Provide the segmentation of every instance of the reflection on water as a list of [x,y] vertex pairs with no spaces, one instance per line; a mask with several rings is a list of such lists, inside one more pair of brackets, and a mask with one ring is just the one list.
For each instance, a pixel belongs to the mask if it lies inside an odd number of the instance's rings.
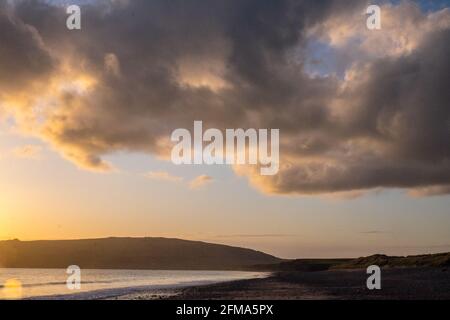
[[267,273],[253,272],[227,271],[181,271],[147,270],[103,270],[81,269],[81,290],[69,290],[66,284],[67,276],[66,269],[8,269],[0,268],[0,299],[15,299],[35,297],[69,295],[79,294],[83,298],[87,299],[111,296],[133,292],[139,289],[166,289],[228,281],[267,276]]
[[3,286],[2,287],[2,292],[0,296],[1,298],[6,299],[21,299],[22,297],[22,285],[20,281],[16,279],[9,279],[5,281]]

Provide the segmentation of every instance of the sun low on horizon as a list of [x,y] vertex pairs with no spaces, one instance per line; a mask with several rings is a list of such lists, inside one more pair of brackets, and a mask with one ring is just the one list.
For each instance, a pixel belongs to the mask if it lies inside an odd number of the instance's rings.
[[[450,5],[448,1],[263,1],[169,1],[161,0],[12,1],[0,0],[0,240],[86,239],[110,237],[164,237],[203,241],[255,249],[282,258],[357,257],[378,253],[401,255],[450,252]],[[370,28],[371,4],[380,9],[381,23]],[[249,144],[239,151],[238,134],[244,135]],[[79,13],[80,21],[67,19]],[[70,3],[80,12],[67,10]]]

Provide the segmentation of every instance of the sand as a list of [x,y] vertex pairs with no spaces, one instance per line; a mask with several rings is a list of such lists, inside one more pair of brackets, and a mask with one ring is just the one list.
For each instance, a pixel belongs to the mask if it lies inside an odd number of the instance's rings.
[[311,272],[286,272],[274,274],[267,278],[236,281],[211,285],[192,287],[155,295],[155,292],[141,293],[117,297],[117,299],[173,299],[200,300],[204,299],[231,300],[279,300],[305,300],[309,299],[320,300],[324,299],[343,300],[361,299],[365,300],[380,299],[392,300],[405,299],[409,300],[423,299],[427,300],[442,299],[450,299],[450,270],[445,268],[397,268],[393,269],[383,269],[381,279],[382,286],[381,290],[370,290],[366,288],[367,270],[342,270]]

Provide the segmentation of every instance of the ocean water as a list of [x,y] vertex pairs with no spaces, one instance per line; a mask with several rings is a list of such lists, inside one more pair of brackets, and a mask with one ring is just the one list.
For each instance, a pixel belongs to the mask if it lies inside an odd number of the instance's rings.
[[268,273],[256,272],[224,271],[178,271],[156,270],[103,270],[81,269],[81,290],[68,290],[66,283],[68,276],[65,269],[10,269],[0,268],[0,299],[34,299],[93,299],[106,298],[144,291],[160,292],[161,290],[176,289],[190,286],[203,285],[235,280],[266,277]]

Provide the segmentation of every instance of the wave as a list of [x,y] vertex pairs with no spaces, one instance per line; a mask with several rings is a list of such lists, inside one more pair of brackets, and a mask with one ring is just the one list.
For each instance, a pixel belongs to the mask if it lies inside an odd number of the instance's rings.
[[[21,287],[26,288],[38,287],[49,286],[66,285],[66,281],[57,281],[55,282],[50,282],[36,283],[26,284],[22,284]],[[107,281],[105,280],[100,281],[96,280],[98,281],[80,281],[81,285],[86,284],[106,284],[117,283],[120,281],[114,280]],[[5,285],[0,284],[0,289],[6,288],[5,287]]]
[[59,294],[40,296],[36,296],[25,298],[25,300],[84,300],[105,299],[112,298],[134,293],[145,292],[149,292],[151,291],[157,293],[162,291],[167,292],[176,293],[181,289],[186,287],[207,285],[215,283],[225,282],[227,281],[214,281],[207,280],[203,281],[193,281],[161,285],[149,285],[133,286],[114,288],[100,289],[81,292],[70,294]]

